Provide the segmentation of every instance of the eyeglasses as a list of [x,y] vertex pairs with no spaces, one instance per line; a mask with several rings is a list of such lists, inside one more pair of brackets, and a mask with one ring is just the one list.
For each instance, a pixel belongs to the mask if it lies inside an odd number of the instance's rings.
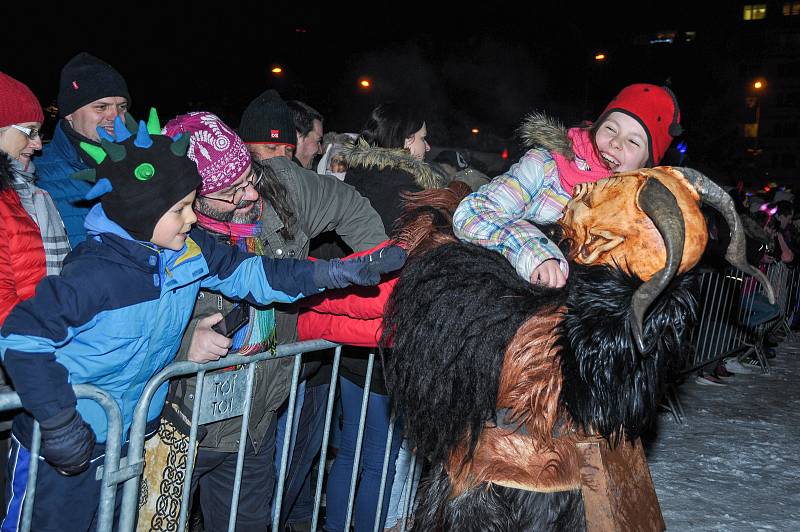
[[225,197],[214,197],[203,195],[201,197],[215,200],[237,205],[241,202],[244,197],[248,186],[257,187],[263,179],[263,174],[261,173],[251,172],[249,178],[240,186],[235,189],[230,193],[225,194]]
[[13,123],[10,127],[15,129],[21,132],[25,135],[31,140],[35,140],[41,138],[41,131],[40,129],[24,127]]

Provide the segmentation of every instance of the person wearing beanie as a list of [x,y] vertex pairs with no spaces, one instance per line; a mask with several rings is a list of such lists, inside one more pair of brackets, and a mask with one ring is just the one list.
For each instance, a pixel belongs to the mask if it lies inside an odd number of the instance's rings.
[[[257,256],[221,243],[201,228],[192,228],[197,220],[193,208],[197,188],[203,184],[196,165],[187,155],[189,135],[163,136],[155,111],[132,132],[116,117],[113,137],[99,127],[100,146],[83,142],[80,146],[95,162],[95,182],[87,198],[100,198],[85,221],[88,238],[66,257],[62,275],[45,277],[36,288],[35,296],[18,304],[7,317],[0,335],[0,354],[25,410],[14,419],[12,448],[14,485],[25,486],[34,420],[38,421],[42,434],[36,499],[31,530],[89,530],[96,516],[100,487],[96,469],[103,463],[107,426],[105,413],[90,401],[77,401],[71,383],[93,384],[109,394],[119,407],[124,421],[123,434],[129,430],[135,406],[148,381],[174,359],[201,287],[250,304],[290,303],[308,295],[353,284],[378,284],[381,274],[401,267],[406,256],[398,247],[362,261],[279,261]],[[156,429],[169,386],[165,382],[152,399],[148,417],[149,428]],[[2,529],[10,529],[17,523],[25,490],[14,491]],[[248,191],[253,183],[239,179],[231,186]],[[216,356],[224,355],[229,343],[228,339]]]
[[569,267],[557,244],[546,237],[535,224],[556,223],[572,194],[574,186],[608,177],[614,173],[630,171],[659,164],[674,137],[681,134],[680,112],[676,98],[668,87],[638,83],[623,88],[606,107],[594,124],[566,129],[558,122],[541,113],[534,113],[527,117],[520,128],[521,139],[531,148],[506,172],[464,199],[456,210],[453,220],[454,231],[459,238],[500,252],[511,262],[520,276],[530,282],[552,287],[562,287],[566,282]]
[[291,160],[294,155],[297,143],[296,130],[290,109],[280,96],[277,91],[271,89],[264,92],[253,100],[245,109],[242,116],[238,133],[247,146],[254,160],[260,161],[276,157],[285,157]]
[[[245,142],[215,115],[207,112],[193,112],[178,116],[166,123],[163,131],[168,135],[186,134],[190,140],[188,154],[203,179],[194,205],[199,225],[218,242],[273,259],[302,259],[308,256],[310,239],[327,230],[336,230],[351,248],[360,251],[368,250],[387,240],[379,217],[367,201],[348,186],[335,179],[304,170],[282,155],[269,160],[271,166],[252,161]],[[277,412],[288,399],[293,361],[289,358],[256,364],[254,390],[245,446],[244,468],[238,508],[237,527],[246,530],[266,530],[270,522],[270,505],[276,476],[273,461],[276,444]],[[248,323],[229,340],[212,329],[213,325],[235,305],[237,299],[202,289],[176,358],[201,363],[217,359],[227,353],[254,354],[297,339],[297,310],[296,306],[272,305],[250,309]],[[191,482],[200,488],[200,504],[206,530],[223,530],[227,528],[242,418],[236,417],[204,426],[198,445],[196,465]],[[170,453],[155,452],[155,456],[182,453],[189,435],[189,422],[195,398],[195,378],[176,379],[170,387],[165,415],[185,437],[183,441],[158,441],[156,445],[171,446]],[[140,528],[149,529],[157,507],[162,507],[156,497],[149,497],[140,512]],[[164,464],[149,462],[145,474],[157,484],[165,473]],[[287,483],[284,502],[304,484],[301,479],[299,488]],[[159,510],[156,520],[178,520],[177,512],[169,517]],[[310,401],[313,407],[316,397],[327,397],[327,388],[320,388]],[[314,413],[320,409],[302,409]]]
[[51,194],[66,226],[70,244],[74,247],[86,238],[84,220],[92,205],[83,198],[92,186],[86,180],[72,179],[75,174],[92,169],[96,164],[84,151],[77,149],[82,141],[99,147],[98,126],[112,135],[114,121],[117,116],[125,118],[131,99],[126,82],[120,73],[104,61],[86,52],[81,52],[68,61],[61,71],[57,100],[60,119],[55,128],[53,139],[44,148],[41,156],[36,159],[40,186]]

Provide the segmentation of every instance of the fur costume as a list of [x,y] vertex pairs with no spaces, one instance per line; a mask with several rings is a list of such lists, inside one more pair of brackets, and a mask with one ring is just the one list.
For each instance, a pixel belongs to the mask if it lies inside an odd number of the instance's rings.
[[[384,360],[387,384],[397,412],[404,419],[406,435],[419,453],[432,461],[434,468],[422,491],[414,518],[414,530],[505,531],[580,530],[585,528],[579,443],[602,437],[612,446],[632,445],[656,418],[656,408],[671,368],[681,366],[681,348],[695,319],[696,276],[684,273],[698,261],[706,240],[692,235],[706,230],[697,203],[698,196],[724,210],[733,233],[729,262],[752,274],[745,263],[741,224],[717,186],[692,170],[663,168],[616,176],[577,191],[559,227],[548,230],[555,242],[563,229],[571,273],[565,288],[553,289],[531,284],[519,277],[507,259],[494,252],[458,241],[441,222],[447,219],[447,200],[431,208],[432,198],[410,203],[399,238],[414,249],[388,303],[384,320],[384,344],[393,348]],[[640,233],[619,238],[605,230],[603,239],[576,230],[609,187],[648,214],[628,220]],[[655,253],[653,245],[660,249],[662,269],[653,273],[647,263]],[[638,247],[645,243],[647,250],[625,249],[626,237]],[[623,179],[636,180],[624,189]]]

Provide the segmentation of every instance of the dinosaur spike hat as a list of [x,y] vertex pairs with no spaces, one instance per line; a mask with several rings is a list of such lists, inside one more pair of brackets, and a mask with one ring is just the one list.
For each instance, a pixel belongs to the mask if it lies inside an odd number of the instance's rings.
[[133,133],[117,116],[115,123],[113,139],[108,135],[101,135],[100,147],[83,142],[79,146],[98,163],[94,176],[84,175],[83,179],[96,180],[96,184],[87,195],[87,199],[99,198],[106,215],[138,240],[149,241],[160,218],[175,204],[201,185],[201,179],[196,166],[187,156],[189,141],[188,135],[180,135],[175,138],[158,134],[160,126],[156,112],[152,109],[147,125],[142,121]]

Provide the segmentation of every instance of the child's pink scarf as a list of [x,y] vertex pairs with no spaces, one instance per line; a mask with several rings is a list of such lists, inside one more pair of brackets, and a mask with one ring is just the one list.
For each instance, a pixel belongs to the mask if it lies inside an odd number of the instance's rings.
[[583,170],[579,168],[575,160],[570,160],[558,153],[551,152],[557,167],[562,187],[568,194],[572,195],[574,186],[581,183],[596,181],[610,176],[612,172],[606,166],[595,147],[589,130],[585,128],[570,128],[568,134],[573,150],[576,156],[586,162],[590,170]]

